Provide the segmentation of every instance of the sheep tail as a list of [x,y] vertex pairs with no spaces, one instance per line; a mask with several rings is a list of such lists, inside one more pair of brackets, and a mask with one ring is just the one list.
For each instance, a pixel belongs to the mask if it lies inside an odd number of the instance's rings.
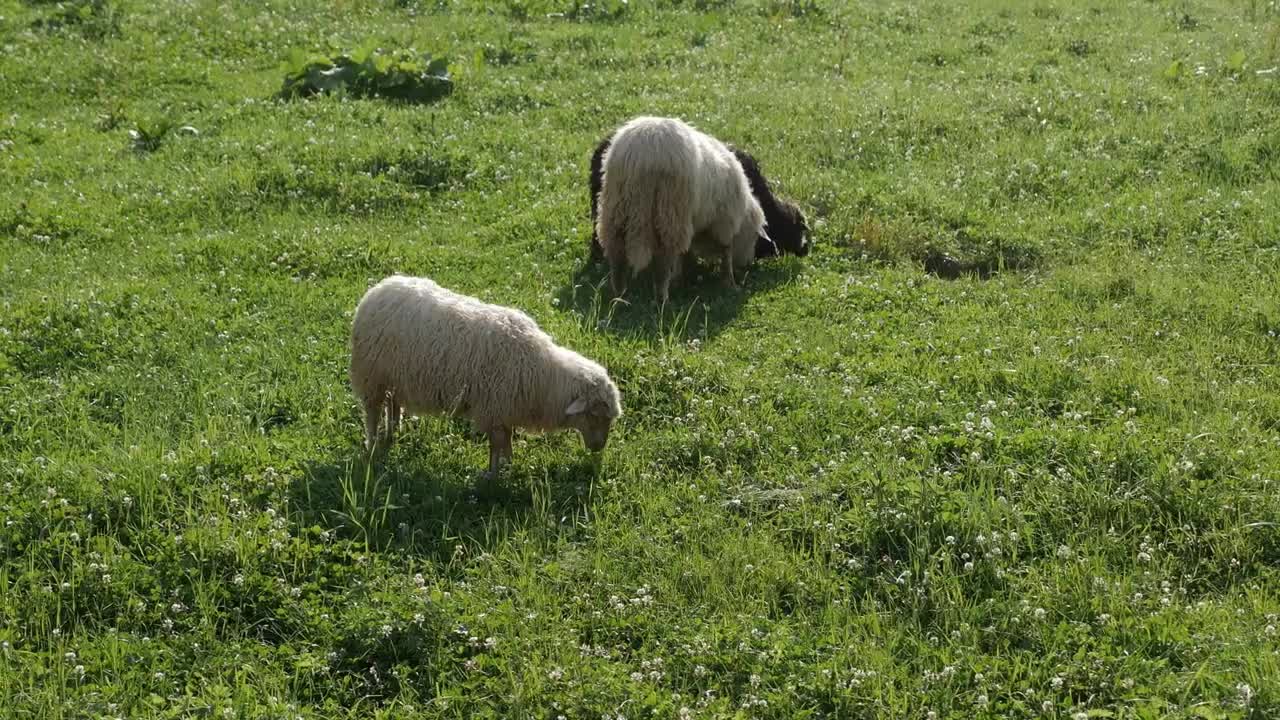
[[[600,197],[600,206],[596,229],[601,247],[612,268],[621,273],[625,268],[619,266],[627,264],[631,256],[628,247],[631,243],[629,236],[636,228],[638,219],[632,207],[637,196],[636,191],[639,182],[621,182],[621,178],[611,177],[606,173]],[[641,258],[645,265],[637,266],[632,262],[631,272],[637,272],[649,263],[650,257]]]
[[677,174],[661,174],[656,176],[650,216],[650,226],[654,234],[652,246],[654,251],[669,259],[681,256],[689,251],[693,236],[691,199],[691,189],[687,178]]
[[624,259],[633,274],[647,269],[657,254],[669,259],[684,255],[690,249],[693,233],[690,202],[691,192],[688,178],[674,173],[643,172],[630,174],[625,183],[611,182],[606,172],[597,231],[605,255],[610,258]]
[[624,261],[633,274],[645,270],[652,262],[656,240],[651,216],[656,198],[657,178],[649,174],[637,174],[621,182],[606,173],[605,184],[602,194],[598,232],[602,247],[611,266]]
[[627,262],[634,272],[639,272],[651,265],[657,240],[650,215],[656,196],[656,183],[653,177],[640,176],[631,179],[630,186],[625,190],[630,200],[627,207],[627,236],[625,244]]

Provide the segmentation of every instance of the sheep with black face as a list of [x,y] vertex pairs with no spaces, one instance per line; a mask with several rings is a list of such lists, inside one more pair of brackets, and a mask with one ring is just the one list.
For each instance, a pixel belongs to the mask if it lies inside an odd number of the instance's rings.
[[[804,257],[811,251],[812,244],[806,220],[800,208],[794,203],[775,196],[756,159],[744,150],[726,142],[726,147],[736,156],[746,177],[752,194],[759,203],[765,215],[767,234],[757,237],[755,259],[768,258],[788,254]],[[590,252],[592,261],[604,259],[596,226],[599,213],[599,202],[604,176],[604,158],[614,138],[612,134],[599,141],[590,159],[589,189],[592,229]]]

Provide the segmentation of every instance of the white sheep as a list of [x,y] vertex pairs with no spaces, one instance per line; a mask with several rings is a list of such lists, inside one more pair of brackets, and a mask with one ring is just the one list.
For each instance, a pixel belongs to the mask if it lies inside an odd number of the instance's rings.
[[[366,448],[371,451],[391,445],[402,409],[409,414],[445,413],[469,418],[479,432],[487,434],[490,442],[490,477],[511,459],[511,432],[517,427],[539,430],[578,429],[588,450],[596,453],[605,447],[613,421],[621,415],[620,393],[602,366],[556,344],[529,316],[515,309],[490,304],[448,290],[429,279],[393,275],[368,290],[357,307],[353,321],[350,378],[353,390],[365,412]],[[377,437],[384,417],[387,425],[384,442]]]
[[676,118],[636,117],[621,127],[613,136],[603,159],[603,182],[597,231],[610,271],[611,283],[616,294],[625,292],[628,266],[633,275],[654,264],[656,289],[659,301],[665,303],[672,278],[679,273],[681,258],[692,249],[698,254],[718,258],[725,285],[734,287],[734,267],[745,267],[755,259],[757,238],[767,238],[764,213],[749,184],[740,161],[727,145]]

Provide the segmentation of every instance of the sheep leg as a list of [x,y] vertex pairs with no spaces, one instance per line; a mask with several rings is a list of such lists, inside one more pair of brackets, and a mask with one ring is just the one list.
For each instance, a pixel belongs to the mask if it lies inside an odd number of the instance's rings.
[[611,288],[615,297],[620,297],[625,294],[627,284],[627,280],[625,276],[625,272],[617,268],[611,268],[609,272]]
[[364,405],[366,440],[365,445],[367,452],[373,452],[378,444],[379,427],[381,423],[383,412],[382,394],[377,393],[364,400]]
[[671,281],[679,272],[679,257],[668,256],[660,253],[654,260],[654,265],[656,289],[656,294],[660,305],[666,305],[668,298]]
[[621,298],[626,292],[628,284],[628,270],[624,260],[616,262],[611,259],[608,261],[610,285],[615,298]]
[[509,464],[511,457],[511,433],[510,429],[498,427],[488,432],[490,443],[490,461],[488,475],[491,480],[497,478],[503,464]]
[[606,246],[602,244],[609,271],[610,284],[615,297],[620,297],[625,293],[627,286],[627,264],[625,248],[620,247],[620,243],[615,242]]
[[735,282],[733,270],[733,253],[732,246],[724,248],[721,260],[721,274],[725,288],[733,289],[737,287]]
[[387,405],[387,414],[386,445],[389,447],[394,441],[401,417],[401,405],[393,394],[389,399]]

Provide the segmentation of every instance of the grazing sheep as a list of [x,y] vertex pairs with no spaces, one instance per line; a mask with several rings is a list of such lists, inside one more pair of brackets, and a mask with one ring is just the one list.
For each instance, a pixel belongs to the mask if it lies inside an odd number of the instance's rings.
[[610,272],[611,283],[616,294],[625,292],[628,267],[633,275],[654,264],[658,301],[665,303],[672,278],[678,273],[681,258],[691,250],[718,258],[725,285],[735,287],[734,266],[744,267],[754,260],[757,240],[767,235],[763,210],[751,191],[740,161],[726,145],[675,118],[638,117],[625,124],[615,133],[603,159],[603,184],[599,200],[598,235]]
[[[768,236],[762,235],[757,238],[755,255],[756,259],[772,257],[788,253],[803,257],[807,255],[812,247],[808,235],[809,229],[803,214],[795,204],[781,199],[774,195],[755,158],[745,151],[730,144],[726,144],[739,161],[747,178],[753,195],[760,204],[765,216]],[[592,261],[603,259],[603,255],[596,228],[598,216],[599,198],[603,185],[604,156],[613,139],[612,135],[600,141],[593,152],[590,163],[589,186],[592,228],[590,251]]]
[[[554,343],[529,316],[515,309],[483,303],[477,299],[452,292],[429,279],[393,275],[368,290],[355,311],[352,333],[350,381],[365,414],[367,450],[392,444],[402,409],[411,414],[445,413],[469,418],[479,432],[487,434],[490,442],[490,475],[495,477],[500,465],[511,460],[511,432],[518,427],[539,430],[578,429],[588,450],[596,453],[605,447],[613,421],[621,415],[620,393],[602,366]],[[377,437],[385,415],[385,443]]]

